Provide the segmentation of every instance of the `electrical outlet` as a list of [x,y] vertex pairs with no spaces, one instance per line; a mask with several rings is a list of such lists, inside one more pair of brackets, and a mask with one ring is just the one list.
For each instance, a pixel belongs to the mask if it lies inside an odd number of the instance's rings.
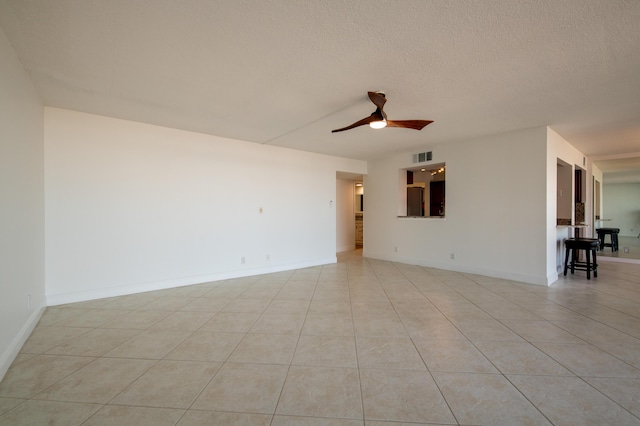
[[455,260],[455,253],[451,253],[450,255],[450,259],[453,260]]
[[396,245],[394,248],[394,252],[397,253],[398,253],[398,248]]
[[245,256],[241,257],[241,264],[245,264],[245,257],[243,257]]
[[623,250],[623,252],[628,254],[630,252],[629,247],[624,247]]
[[270,261],[270,256],[268,253],[265,258],[266,258],[266,261]]

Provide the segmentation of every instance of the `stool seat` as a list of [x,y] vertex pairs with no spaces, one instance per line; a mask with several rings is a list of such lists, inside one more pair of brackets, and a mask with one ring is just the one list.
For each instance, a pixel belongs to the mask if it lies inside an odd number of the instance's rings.
[[[566,277],[568,268],[572,269],[570,274],[574,274],[575,270],[583,270],[587,272],[587,279],[591,280],[591,272],[593,272],[594,277],[597,277],[597,256],[596,254],[599,247],[599,239],[587,238],[571,238],[566,240],[565,241],[565,252],[564,275]],[[586,262],[579,261],[580,250],[585,250]],[[571,256],[571,262],[568,261]],[[592,257],[594,261],[590,261]]]
[[[600,244],[600,250],[602,250],[606,247],[611,247],[612,252],[618,251],[618,235],[621,229],[617,228],[598,228],[596,230]],[[606,235],[609,235],[610,243],[605,243],[605,239]]]

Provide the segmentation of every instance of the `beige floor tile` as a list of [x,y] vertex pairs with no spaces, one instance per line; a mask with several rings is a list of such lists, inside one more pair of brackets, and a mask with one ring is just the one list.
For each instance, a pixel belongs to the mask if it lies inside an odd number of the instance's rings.
[[348,298],[343,300],[320,299],[316,299],[314,295],[314,298],[311,302],[309,309],[309,314],[314,315],[332,314],[339,315],[351,315],[351,306]]
[[270,426],[364,426],[363,420],[330,418],[310,417],[288,416],[275,415]]
[[583,379],[593,386],[598,390],[638,417],[640,417],[640,379],[616,378],[587,378]]
[[430,374],[426,371],[392,370],[360,369],[360,377],[362,389],[365,420],[379,420],[396,422],[441,423],[455,424],[455,420],[443,397]]
[[155,361],[134,359],[99,358],[34,396],[35,399],[93,403],[107,403],[131,383],[153,366]]
[[182,311],[196,311],[209,312],[216,313],[220,311],[230,303],[234,299],[228,299],[209,297],[201,297],[191,302],[180,309]]
[[105,309],[121,309],[130,310],[137,309],[141,308],[155,300],[160,297],[157,295],[151,293],[153,292],[148,292],[142,293],[118,297],[113,298],[113,299],[101,307]]
[[238,296],[238,299],[256,299],[272,301],[278,294],[280,292],[280,288],[276,287],[262,287],[259,285],[255,285],[248,289],[244,292]]
[[523,339],[497,320],[493,319],[489,320],[475,319],[466,318],[462,320],[452,320],[453,322],[469,340],[474,341],[523,341]]
[[640,420],[601,393],[579,378],[571,377],[530,376],[519,375],[508,377],[511,382],[555,425],[559,426],[570,425],[635,425],[640,424]]
[[231,362],[250,363],[279,364],[289,364],[292,359],[299,336],[291,335],[247,334],[238,345],[227,361]]
[[610,344],[594,344],[599,348],[629,364],[634,366],[636,368],[640,369],[640,344],[635,341],[627,341],[625,342],[621,342]]
[[142,330],[147,329],[157,322],[170,315],[170,311],[138,310],[123,315],[113,320],[102,325],[102,328],[127,329],[135,329]]
[[302,335],[321,335],[344,336],[354,336],[354,327],[351,315],[333,315],[329,314],[319,315],[313,315],[309,314],[306,319],[302,331]]
[[357,367],[358,363],[356,352],[355,340],[353,336],[328,336],[304,335],[299,339],[292,363],[292,364],[297,365],[337,367]]
[[271,423],[272,416],[263,414],[233,413],[227,412],[206,411],[193,410],[189,410],[182,418],[177,426],[196,426],[213,425],[236,426],[269,426]]
[[289,370],[276,413],[282,415],[349,418],[354,419],[363,419],[362,406],[358,370],[350,368],[315,367],[307,366],[291,366]]
[[47,354],[62,355],[93,356],[101,356],[125,342],[140,333],[140,330],[113,329],[94,329],[70,340],[65,343],[46,351]]
[[106,405],[81,426],[121,426],[125,425],[146,426],[174,426],[185,412],[185,410],[164,408],[136,407],[112,405]]
[[313,295],[313,301],[317,302],[324,301],[331,302],[331,301],[343,303],[349,301],[350,295],[349,291],[348,284],[324,283],[319,283]]
[[265,314],[261,315],[250,330],[250,333],[276,334],[299,335],[305,319],[305,316],[300,314]]
[[75,371],[92,362],[94,358],[89,357],[38,355],[36,357],[10,368],[3,379],[0,383],[0,396],[5,397],[24,398],[28,398],[57,382]]
[[436,305],[441,312],[450,320],[455,323],[459,321],[465,321],[479,320],[490,321],[495,319],[475,305],[469,302],[452,302],[454,303],[436,304]]
[[544,342],[567,343],[581,343],[585,341],[566,331],[550,322],[538,320],[534,321],[512,320],[504,320],[503,323],[525,340],[531,342]]
[[227,305],[221,310],[224,312],[251,313],[263,313],[268,306],[271,301],[270,299],[243,299],[239,298],[234,300]]
[[419,321],[405,318],[401,318],[403,323],[408,332],[411,337],[420,340],[468,340],[448,319],[431,319]]
[[37,356],[38,354],[23,353],[19,353],[14,360],[11,366],[15,366],[21,363],[33,358]]
[[477,304],[480,308],[494,318],[501,320],[537,320],[541,319],[540,317],[520,306],[505,300],[498,301],[490,301]]
[[99,327],[108,322],[129,312],[128,310],[94,309],[72,317],[56,324],[57,326],[66,327]]
[[430,371],[454,372],[497,373],[498,371],[484,355],[469,341],[457,340],[413,340],[426,365]]
[[219,312],[212,317],[209,321],[202,325],[198,331],[227,332],[248,332],[260,315],[259,313],[246,313],[224,312]]
[[408,337],[408,334],[403,324],[397,315],[371,315],[367,314],[359,315],[354,315],[354,322],[355,332],[357,336],[371,336],[404,337]]
[[522,395],[504,376],[495,374],[446,373],[434,373],[434,378],[452,410],[458,422],[462,424],[511,425],[550,425],[543,415],[528,401]]
[[423,320],[440,319],[445,319],[445,316],[429,301],[423,297],[416,300],[406,300],[393,302],[394,309],[402,319],[406,318]]
[[210,290],[202,296],[206,298],[227,299],[231,301],[235,299],[248,288],[243,286],[238,285],[230,286],[221,285]]
[[197,330],[201,327],[214,316],[214,313],[197,311],[180,311],[172,313],[163,319],[155,323],[149,330],[186,331],[193,331]]
[[287,372],[288,366],[282,365],[230,363],[225,363],[207,386],[191,408],[199,410],[208,410],[252,413],[273,414],[282,390]]
[[35,329],[29,337],[27,341],[23,346],[21,350],[22,353],[41,354],[57,346],[61,345],[78,336],[90,331],[90,328],[60,327],[52,326],[50,327],[39,327]]
[[605,377],[640,378],[640,370],[618,359],[593,345],[587,344],[541,343],[534,344],[541,350],[578,376]]
[[[339,263],[324,266],[64,305],[46,309],[39,323],[0,384],[0,424],[27,423],[80,424],[94,411],[83,412],[85,401],[107,402],[85,424],[243,424],[361,425],[378,426],[477,422],[487,424],[640,424],[640,399],[640,328],[639,266],[624,264],[605,264],[597,283],[581,278],[560,281],[552,287],[536,286],[501,279],[362,258],[360,251],[338,254]],[[81,415],[60,411],[78,406]]]
[[186,339],[165,357],[166,359],[181,360],[204,361],[211,361],[224,362],[237,346],[244,336],[244,333],[226,333],[204,332],[195,332]]
[[143,306],[142,309],[147,310],[158,310],[175,311],[180,309],[197,299],[190,297],[178,297],[164,296],[158,298]]
[[11,409],[24,402],[27,399],[11,398],[6,398],[0,397],[0,416]]
[[106,354],[107,357],[133,358],[154,359],[160,359],[164,357],[192,334],[184,331],[153,331],[149,330],[142,332]]
[[208,383],[220,366],[220,363],[163,360],[157,363],[111,401],[113,404],[175,408],[189,408],[196,398]]
[[202,296],[219,285],[215,283],[205,283],[203,284],[199,284],[183,286],[174,288],[169,294],[170,296],[175,297],[190,297],[197,298]]
[[417,370],[424,370],[426,367],[412,340],[407,338],[358,336],[356,341],[358,364],[360,368],[398,369]]
[[0,424],[4,425],[19,426],[49,425],[54,426],[61,426],[80,425],[100,408],[102,405],[63,402],[55,401],[43,401],[29,400],[1,416],[0,417]]
[[306,300],[296,300],[278,299],[274,299],[270,304],[264,312],[264,314],[301,314],[303,315],[307,313],[309,308],[310,302]]
[[38,323],[38,327],[43,327],[52,326],[64,320],[68,319],[86,312],[91,309],[68,306],[55,306],[46,308],[40,319]]
[[554,360],[531,344],[526,342],[476,342],[476,347],[504,374],[552,375],[573,375],[572,373]]

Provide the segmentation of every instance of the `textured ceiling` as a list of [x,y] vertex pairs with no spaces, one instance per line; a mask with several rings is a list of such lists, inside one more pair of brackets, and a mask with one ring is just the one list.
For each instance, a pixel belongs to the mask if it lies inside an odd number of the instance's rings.
[[[261,143],[367,160],[399,150],[408,150],[475,136],[548,125],[588,156],[620,156],[640,150],[640,1],[630,0],[435,1],[423,0],[224,0],[0,0],[0,24],[47,105]],[[368,90],[383,90],[388,99],[385,109],[390,119],[428,119],[436,121],[421,131],[389,128],[377,131],[364,127],[333,135],[329,131],[366,117],[375,109],[366,96]]]

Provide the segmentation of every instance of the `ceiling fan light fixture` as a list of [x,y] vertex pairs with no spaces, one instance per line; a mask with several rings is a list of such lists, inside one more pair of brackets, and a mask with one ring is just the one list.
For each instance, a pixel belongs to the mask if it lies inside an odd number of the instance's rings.
[[374,121],[370,123],[369,124],[371,128],[376,129],[381,129],[387,126],[387,124],[386,120],[383,120],[379,121]]

